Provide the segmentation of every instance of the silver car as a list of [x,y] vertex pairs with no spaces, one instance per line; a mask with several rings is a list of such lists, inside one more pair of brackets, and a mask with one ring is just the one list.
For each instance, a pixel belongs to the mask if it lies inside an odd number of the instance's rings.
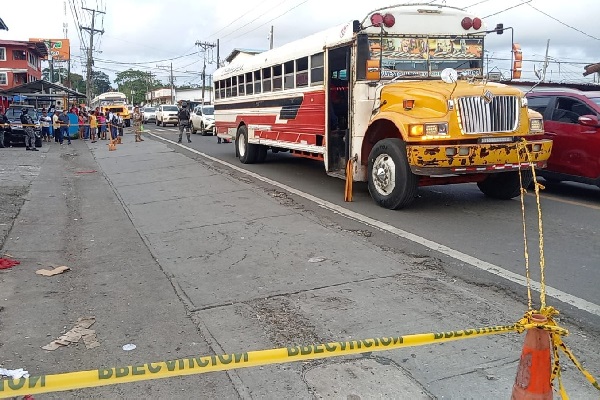
[[156,111],[156,125],[161,126],[159,125],[165,126],[168,124],[172,124],[176,127],[179,123],[178,113],[179,109],[177,105],[159,105]]

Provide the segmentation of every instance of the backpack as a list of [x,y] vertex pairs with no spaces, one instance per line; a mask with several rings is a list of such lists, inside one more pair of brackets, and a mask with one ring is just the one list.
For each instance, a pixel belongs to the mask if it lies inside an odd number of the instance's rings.
[[190,118],[190,113],[188,109],[186,108],[181,108],[183,109],[179,110],[178,117],[181,120],[189,120]]

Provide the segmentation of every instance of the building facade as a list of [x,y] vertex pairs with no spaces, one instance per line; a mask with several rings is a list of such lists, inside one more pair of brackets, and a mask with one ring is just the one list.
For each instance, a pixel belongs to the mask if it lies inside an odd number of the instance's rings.
[[42,75],[41,61],[48,56],[48,51],[46,45],[41,42],[20,41],[6,40],[0,40],[0,90],[8,90],[16,86],[18,86],[41,79]]

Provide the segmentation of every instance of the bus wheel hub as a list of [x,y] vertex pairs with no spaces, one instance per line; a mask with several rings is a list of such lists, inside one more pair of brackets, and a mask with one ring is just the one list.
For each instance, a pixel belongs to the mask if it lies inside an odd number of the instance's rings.
[[395,187],[395,164],[391,157],[386,154],[381,154],[374,160],[372,171],[372,176],[375,187],[380,194],[385,195],[389,195]]

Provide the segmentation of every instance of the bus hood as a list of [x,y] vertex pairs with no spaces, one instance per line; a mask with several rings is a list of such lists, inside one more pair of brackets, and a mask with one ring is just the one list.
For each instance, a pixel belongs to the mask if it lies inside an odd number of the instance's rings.
[[491,97],[500,95],[507,96],[515,96],[520,98],[524,97],[523,93],[517,88],[497,83],[470,83],[466,81],[458,81],[454,84],[446,83],[442,81],[412,81],[408,82],[397,82],[389,84],[382,88],[381,95],[381,111],[389,111],[406,112],[404,105],[404,100],[414,100],[413,108],[418,109],[423,113],[430,117],[442,117],[446,115],[448,111],[448,100],[464,97],[481,96]]

